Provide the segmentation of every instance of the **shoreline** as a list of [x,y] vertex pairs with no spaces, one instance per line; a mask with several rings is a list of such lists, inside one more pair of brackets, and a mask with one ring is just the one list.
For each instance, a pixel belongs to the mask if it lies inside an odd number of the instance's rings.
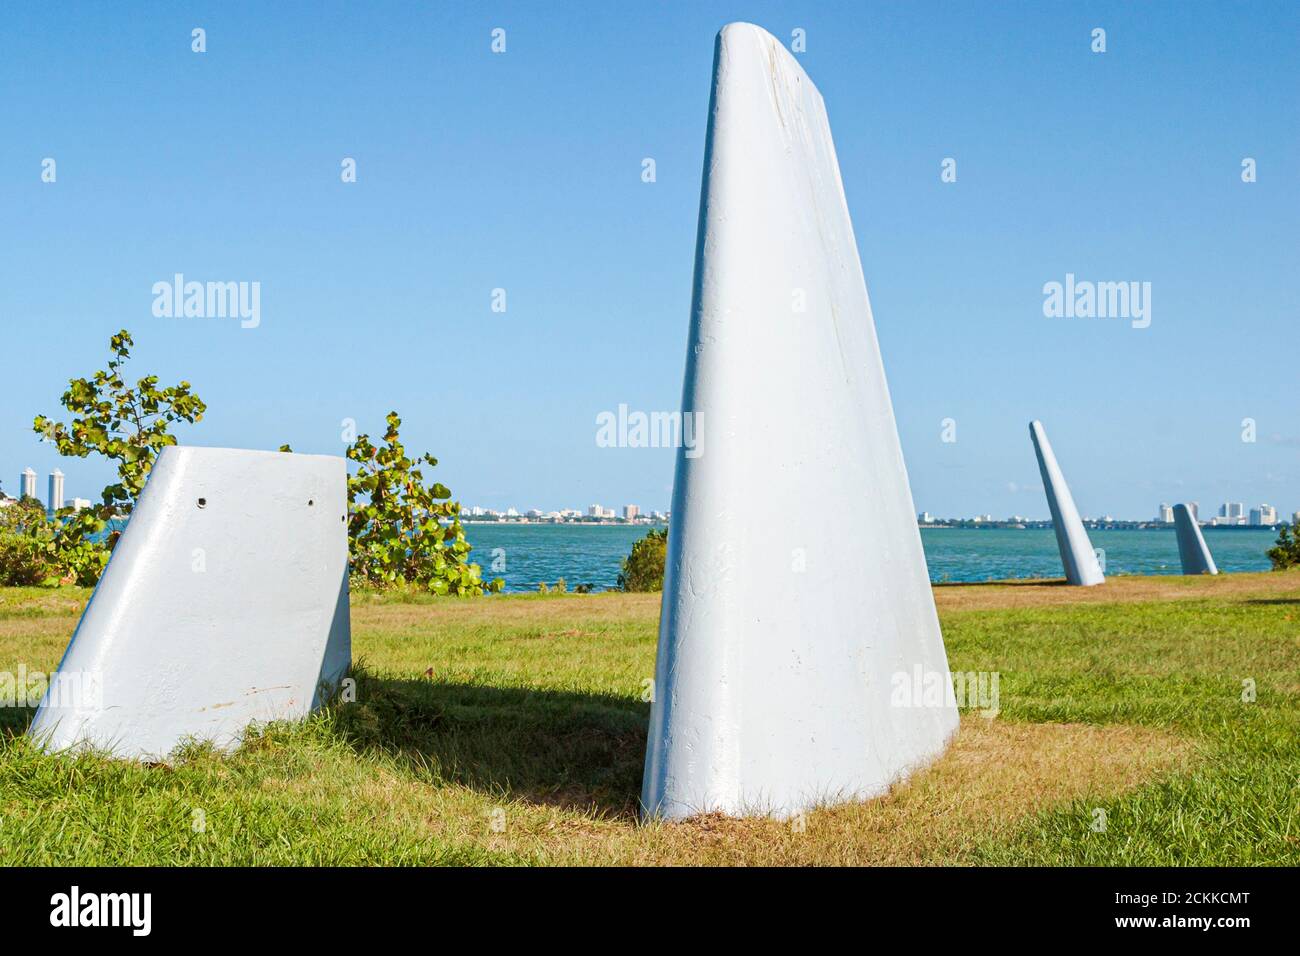
[[535,520],[513,520],[491,521],[466,520],[462,518],[460,523],[464,526],[482,526],[493,527],[516,526],[545,527],[561,527],[565,528],[588,527],[641,528],[653,529],[668,527],[668,522],[656,522],[588,521],[563,522]]

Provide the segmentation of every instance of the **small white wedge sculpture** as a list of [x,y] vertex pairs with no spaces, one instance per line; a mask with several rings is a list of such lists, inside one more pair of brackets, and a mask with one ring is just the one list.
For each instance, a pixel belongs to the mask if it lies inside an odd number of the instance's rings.
[[756,26],[737,22],[721,30],[716,43],[683,402],[696,442],[678,453],[642,804],[646,816],[673,819],[708,811],[789,816],[828,802],[870,798],[943,752],[958,723],[941,634],[866,289],[822,97],[801,67],[776,39]]
[[1180,503],[1173,507],[1175,529],[1183,575],[1218,574],[1218,569],[1205,541],[1199,524],[1192,516],[1187,505]]
[[300,718],[320,703],[322,691],[337,684],[351,663],[348,592],[346,469],[343,458],[273,452],[174,446],[163,449],[28,731],[48,751],[89,748],[121,757],[160,760],[186,742],[210,742],[222,750],[236,747],[249,723]]
[[1091,586],[1104,583],[1104,575],[1041,422],[1032,421],[1029,428],[1043,483],[1065,574],[1069,584],[1079,586]]

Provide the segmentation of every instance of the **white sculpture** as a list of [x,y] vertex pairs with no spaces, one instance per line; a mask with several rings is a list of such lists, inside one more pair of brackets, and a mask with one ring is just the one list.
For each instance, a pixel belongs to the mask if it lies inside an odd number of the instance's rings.
[[302,717],[319,704],[322,688],[336,685],[350,664],[345,461],[340,457],[174,446],[163,449],[28,732],[51,751],[87,746],[123,757],[161,759],[186,740],[209,741],[224,749],[236,746],[249,722]]
[[1029,428],[1045,490],[1065,574],[1069,584],[1079,586],[1092,586],[1104,583],[1104,575],[1041,422],[1032,421]]
[[1175,505],[1173,510],[1176,534],[1183,575],[1218,574],[1217,567],[1205,541],[1198,523],[1192,516],[1186,504],[1179,503]]
[[705,811],[791,815],[825,801],[870,798],[941,753],[958,725],[944,649],[863,276],[822,98],[803,70],[775,38],[754,25],[726,26],[717,37],[683,404],[696,423],[697,444],[678,451],[655,685],[642,798],[646,814],[674,819]]

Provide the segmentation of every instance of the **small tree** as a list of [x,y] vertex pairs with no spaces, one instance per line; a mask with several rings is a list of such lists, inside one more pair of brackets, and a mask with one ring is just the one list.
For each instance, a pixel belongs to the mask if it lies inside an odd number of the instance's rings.
[[33,427],[45,440],[53,441],[61,455],[84,458],[95,452],[117,463],[118,482],[103,489],[101,504],[78,512],[68,507],[57,513],[56,550],[79,584],[93,584],[98,578],[120,533],[113,530],[103,542],[94,540],[112,518],[129,516],[161,448],[177,443],[169,428],[175,424],[200,422],[206,407],[187,381],[160,389],[158,375],[144,376],[131,385],[123,378],[122,369],[129,359],[133,340],[128,331],[122,330],[110,339],[111,358],[105,370],[96,371],[91,378],[72,379],[60,402],[74,416],[70,424],[54,422],[43,415],[36,416]]
[[359,466],[348,482],[350,559],[353,579],[376,588],[410,583],[440,594],[471,596],[502,590],[502,579],[484,583],[479,566],[467,560],[471,549],[459,519],[460,504],[450,500],[452,492],[439,482],[426,487],[420,463],[436,468],[437,460],[427,453],[414,460],[408,458],[399,437],[401,420],[396,412],[389,412],[382,445],[376,447],[366,435],[359,435],[345,454]]
[[667,529],[651,529],[645,537],[635,542],[628,558],[624,560],[618,579],[618,589],[631,592],[658,592],[663,590],[667,540]]
[[1300,519],[1292,526],[1281,525],[1275,547],[1268,550],[1267,555],[1271,561],[1273,570],[1281,570],[1300,566]]

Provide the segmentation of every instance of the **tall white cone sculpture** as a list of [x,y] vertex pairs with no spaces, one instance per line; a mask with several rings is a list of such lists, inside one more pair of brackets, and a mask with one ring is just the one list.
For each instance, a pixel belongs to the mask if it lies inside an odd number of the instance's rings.
[[1192,516],[1187,506],[1181,503],[1175,505],[1173,509],[1175,529],[1183,575],[1218,574],[1217,567],[1205,541],[1198,523]]
[[1090,586],[1104,583],[1104,575],[1078,513],[1073,499],[1040,421],[1032,421],[1029,428],[1045,490],[1065,574],[1069,585]]
[[270,452],[171,446],[162,451],[31,725],[29,734],[49,750],[88,747],[122,757],[160,760],[187,741],[208,741],[225,750],[237,744],[250,722],[298,718],[318,705],[323,688],[337,683],[350,664],[345,463],[342,458]]
[[824,802],[872,797],[943,751],[957,724],[944,649],[859,258],[822,98],[806,74],[775,38],[752,24],[731,24],[716,39],[682,414],[694,425],[695,443],[678,451],[654,693],[642,798],[646,815],[672,819],[706,811],[790,815]]

